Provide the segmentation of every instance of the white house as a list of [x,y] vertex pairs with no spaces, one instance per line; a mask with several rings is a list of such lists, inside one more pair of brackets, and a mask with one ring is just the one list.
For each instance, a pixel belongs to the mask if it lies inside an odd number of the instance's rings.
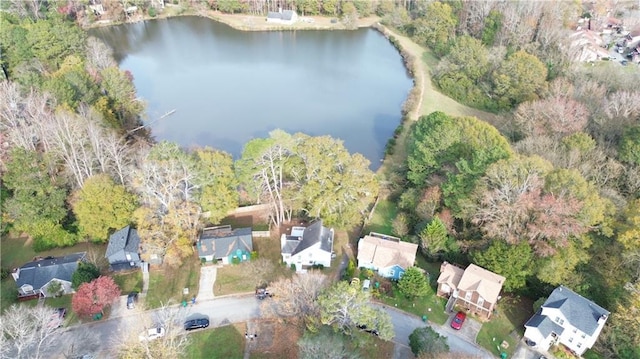
[[267,17],[267,22],[274,23],[278,23],[283,24],[290,25],[294,23],[298,20],[298,16],[296,12],[292,10],[283,10],[280,8],[278,12],[268,12]]
[[290,235],[282,234],[281,239],[281,252],[283,262],[290,266],[294,263],[297,270],[302,270],[303,268],[315,265],[321,265],[325,267],[330,267],[333,248],[334,230],[323,226],[322,220],[318,220],[306,227],[302,227],[296,226],[292,227]]
[[414,265],[418,245],[402,241],[398,238],[373,232],[359,240],[358,245],[358,254],[357,259],[359,268],[367,268],[375,271],[383,277],[399,280],[407,268]]
[[524,337],[530,341],[535,342],[538,347],[548,350],[550,346],[558,343],[562,344],[575,353],[580,356],[595,343],[607,320],[610,313],[592,301],[581,296],[564,286],[556,288],[538,311],[525,325]]
[[57,282],[61,284],[61,291],[66,294],[75,292],[71,286],[72,276],[76,270],[79,262],[85,259],[86,252],[81,252],[59,257],[53,257],[39,258],[16,269],[12,272],[12,276],[16,282],[18,289],[18,297],[48,297],[54,294],[48,292],[49,285],[53,282]]

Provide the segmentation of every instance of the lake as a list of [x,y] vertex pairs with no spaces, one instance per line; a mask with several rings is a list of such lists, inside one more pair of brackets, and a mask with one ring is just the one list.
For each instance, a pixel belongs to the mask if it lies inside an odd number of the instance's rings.
[[[195,17],[178,17],[95,29],[89,33],[101,39],[113,48],[121,68],[132,72],[138,95],[148,104],[145,122],[156,139],[174,141],[187,148],[197,145],[225,150],[238,159],[244,145],[253,138],[267,137],[270,131],[279,128],[290,133],[302,132],[311,135],[328,135],[343,140],[348,151],[361,153],[371,161],[371,169],[377,169],[384,154],[384,147],[401,120],[401,107],[412,86],[412,80],[408,75],[397,50],[379,33],[371,28],[352,31],[303,31],[249,32],[239,31],[207,18]],[[171,115],[161,118],[165,114],[174,110]]]

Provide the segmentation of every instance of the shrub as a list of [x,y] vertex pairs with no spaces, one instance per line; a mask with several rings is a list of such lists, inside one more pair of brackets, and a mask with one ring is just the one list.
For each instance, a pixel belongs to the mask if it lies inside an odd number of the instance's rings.
[[296,265],[295,263],[291,263],[290,267],[292,271],[296,271]]
[[253,260],[255,260],[259,258],[259,256],[257,252],[258,251],[252,251],[250,255],[250,259]]
[[232,264],[240,264],[241,262],[240,258],[235,256],[232,259]]
[[148,15],[151,17],[156,17],[157,13],[155,8],[154,7],[150,7],[148,11]]
[[9,276],[10,272],[11,271],[7,268],[3,267],[0,270],[0,279],[3,280]]
[[205,265],[207,260],[205,259],[207,258],[200,258],[201,264],[203,266]]

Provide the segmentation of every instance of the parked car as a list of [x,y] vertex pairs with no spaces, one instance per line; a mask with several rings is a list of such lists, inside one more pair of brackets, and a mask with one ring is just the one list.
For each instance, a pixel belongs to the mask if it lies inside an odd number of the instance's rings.
[[453,329],[460,330],[466,318],[466,314],[463,312],[459,311],[456,315],[452,320],[451,322],[451,326]]
[[62,327],[66,313],[66,308],[55,308],[53,312],[49,323],[49,327],[52,328],[57,328]]
[[134,309],[135,307],[135,303],[137,303],[138,299],[138,292],[133,291],[135,292],[130,292],[127,297],[127,309]]
[[157,328],[152,328],[142,333],[139,337],[140,341],[150,341],[159,338],[164,337],[165,333],[165,328],[163,327],[155,327]]
[[197,318],[189,320],[187,320],[184,324],[184,329],[188,331],[201,328],[207,328],[209,325],[209,319],[205,317],[201,317],[203,318]]
[[262,300],[268,297],[272,297],[274,295],[266,288],[257,288],[255,294],[256,298]]

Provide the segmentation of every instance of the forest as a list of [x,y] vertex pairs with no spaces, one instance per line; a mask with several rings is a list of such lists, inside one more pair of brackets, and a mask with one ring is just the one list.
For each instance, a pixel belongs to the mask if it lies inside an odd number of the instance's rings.
[[[491,115],[484,119],[434,112],[406,125],[406,156],[384,179],[370,171],[365,157],[349,153],[338,139],[274,131],[269,138],[250,140],[237,162],[228,154],[212,148],[185,150],[170,142],[156,143],[141,122],[145,104],[137,97],[131,74],[118,68],[110,49],[80,28],[96,20],[83,1],[3,1],[4,11],[0,12],[0,94],[2,234],[27,233],[38,251],[88,240],[104,244],[112,231],[133,222],[144,239],[145,254],[161,254],[169,265],[178,266],[193,252],[193,239],[203,225],[219,221],[229,210],[244,204],[269,203],[274,226],[295,216],[320,217],[329,224],[347,228],[361,223],[380,192],[388,193],[400,211],[393,221],[394,234],[419,244],[422,254],[430,260],[445,260],[462,265],[472,262],[507,277],[504,291],[538,300],[562,283],[599,304],[613,313],[595,349],[605,357],[632,358],[640,357],[640,96],[638,67],[609,62],[577,63],[569,37],[582,17],[602,26],[610,16],[620,17],[629,28],[640,25],[637,2],[576,2],[424,1],[256,0],[178,1],[189,6],[202,6],[228,13],[262,14],[282,8],[294,8],[302,15],[379,16],[383,24],[411,38],[437,59],[430,78],[442,93]],[[150,13],[154,1],[103,1],[102,5],[120,22],[124,7],[135,5]]]

